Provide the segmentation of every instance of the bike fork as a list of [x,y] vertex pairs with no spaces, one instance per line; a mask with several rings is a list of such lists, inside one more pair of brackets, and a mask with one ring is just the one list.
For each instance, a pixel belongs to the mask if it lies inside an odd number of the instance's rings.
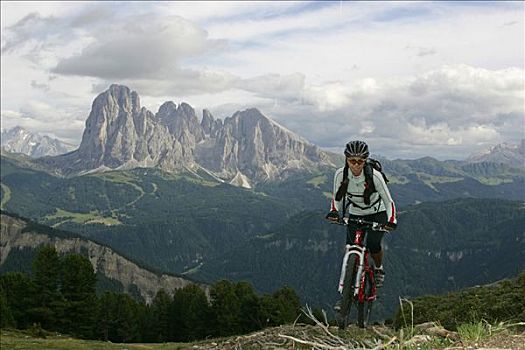
[[359,261],[357,268],[356,274],[356,278],[354,282],[354,292],[353,290],[354,297],[358,293],[364,266],[364,248],[354,245],[346,244],[346,251],[344,256],[341,270],[341,274],[339,283],[338,292],[342,294],[344,288],[344,284],[345,278],[347,272],[348,259],[349,261],[351,255],[355,254]]

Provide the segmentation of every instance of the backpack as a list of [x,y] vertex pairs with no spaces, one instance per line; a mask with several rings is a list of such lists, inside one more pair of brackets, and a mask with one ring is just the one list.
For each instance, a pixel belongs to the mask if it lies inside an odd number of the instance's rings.
[[377,160],[370,158],[368,158],[365,165],[363,170],[365,177],[365,189],[363,195],[365,204],[370,206],[370,197],[372,193],[376,192],[376,190],[373,179],[373,169],[374,169],[380,172],[385,182],[388,183],[389,181],[382,169],[381,163]]

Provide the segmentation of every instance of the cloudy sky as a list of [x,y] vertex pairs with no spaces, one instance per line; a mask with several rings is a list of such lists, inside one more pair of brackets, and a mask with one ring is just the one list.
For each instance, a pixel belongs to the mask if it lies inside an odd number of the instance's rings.
[[17,2],[1,1],[1,123],[4,130],[17,125],[76,144],[80,143],[84,125],[94,98],[114,83],[126,85],[139,93],[142,105],[155,112],[164,101],[187,102],[201,115],[203,108],[208,108],[216,118],[226,118],[238,110],[256,107],[265,115],[321,147],[340,152],[349,139],[366,139],[374,153],[391,158],[415,158],[428,155],[441,159],[461,159],[488,146],[503,142],[516,143],[525,136],[524,6],[522,2],[241,2]]

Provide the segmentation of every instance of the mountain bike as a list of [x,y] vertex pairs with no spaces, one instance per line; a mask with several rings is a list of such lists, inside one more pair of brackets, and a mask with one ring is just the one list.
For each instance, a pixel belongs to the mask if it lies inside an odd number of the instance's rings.
[[340,308],[337,313],[337,320],[340,329],[344,329],[348,324],[352,304],[356,304],[357,310],[357,323],[359,327],[364,328],[368,325],[369,320],[373,303],[377,297],[377,291],[373,266],[370,266],[369,251],[366,247],[366,243],[369,229],[376,231],[381,231],[388,232],[382,224],[361,219],[344,218],[338,222],[332,223],[347,226],[351,223],[357,224],[358,228],[355,232],[355,236],[353,244],[346,244],[342,265],[339,283],[338,290],[341,295]]

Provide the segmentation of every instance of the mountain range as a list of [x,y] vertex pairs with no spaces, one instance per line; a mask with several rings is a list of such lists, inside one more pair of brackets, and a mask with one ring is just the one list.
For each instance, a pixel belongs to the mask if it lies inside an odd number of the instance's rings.
[[[18,154],[1,152],[1,208],[43,224],[69,231],[122,252],[139,263],[172,273],[198,277],[210,281],[222,278],[249,279],[261,290],[271,288],[277,283],[295,283],[304,299],[330,303],[334,297],[318,292],[324,288],[313,276],[326,276],[339,270],[333,251],[339,251],[338,243],[330,239],[323,218],[331,197],[333,173],[344,161],[343,157],[323,151],[269,119],[256,109],[241,111],[224,120],[216,119],[205,109],[200,123],[193,108],[187,104],[164,103],[155,114],[140,106],[138,95],[123,86],[113,85],[94,100],[79,149],[63,155],[34,159]],[[439,161],[429,156],[414,160],[380,160],[390,181],[389,187],[400,211],[410,208],[411,229],[405,224],[400,213],[400,230],[407,227],[406,235],[419,232],[413,239],[422,239],[418,254],[429,269],[445,260],[424,260],[425,256],[439,253],[431,249],[444,243],[425,233],[439,228],[442,235],[449,231],[459,237],[474,224],[468,218],[473,215],[492,231],[482,231],[486,237],[498,228],[491,223],[494,204],[510,219],[524,214],[518,209],[525,198],[525,171],[515,162],[504,164],[493,161]],[[417,272],[417,279],[409,281],[415,295],[422,290],[418,285],[424,282],[424,271],[416,271],[404,262],[396,262],[399,275]],[[424,290],[455,288],[453,283],[435,279]],[[428,220],[432,212],[441,213],[442,223]],[[475,259],[487,261],[489,254],[482,249]],[[505,239],[505,250],[521,249],[519,244],[511,245]],[[487,269],[487,281],[498,272]],[[472,247],[462,241],[462,254]],[[500,205],[499,199],[519,201]],[[412,242],[404,241],[404,247],[411,250]],[[516,259],[510,258],[510,266],[516,266]],[[510,236],[520,240],[519,232]],[[440,270],[440,278],[449,276]],[[272,273],[282,274],[272,280]],[[477,245],[476,236],[469,236]],[[439,254],[451,253],[449,249]]]
[[[327,152],[273,121],[254,108],[236,112],[223,120],[215,118],[204,108],[200,122],[193,107],[184,102],[177,105],[171,101],[164,102],[155,114],[141,106],[139,94],[125,86],[114,84],[95,98],[87,120],[80,145],[76,150],[66,153],[71,147],[49,137],[32,134],[18,127],[2,134],[2,144],[7,151],[24,153],[34,157],[49,156],[38,160],[39,164],[56,174],[71,176],[94,172],[154,167],[170,172],[205,172],[221,181],[248,188],[265,181],[282,180],[294,172],[310,169],[314,171],[324,167],[333,167],[342,163],[342,156]],[[525,139],[520,145],[502,144],[493,147],[482,153],[469,157],[465,163],[501,163],[517,168],[525,168]]]
[[29,156],[35,158],[46,156],[53,156],[69,152],[73,150],[75,146],[64,142],[57,139],[31,132],[19,126],[18,126],[8,130],[2,130],[1,135],[1,145],[2,149],[8,152],[21,153]]
[[337,157],[324,151],[266,117],[258,110],[253,108],[238,112],[224,120],[214,118],[208,110],[203,110],[203,119],[199,121],[193,108],[185,102],[178,105],[170,101],[163,103],[155,114],[140,105],[139,95],[125,86],[111,85],[109,89],[96,97],[89,115],[79,148],[67,154],[41,159],[41,163],[56,169],[64,175],[71,175],[99,171],[157,167],[166,171],[175,172],[183,170],[207,172],[218,179],[246,187],[250,187],[252,183],[283,177],[289,171],[306,168],[316,168],[322,165],[332,165]]
[[483,151],[472,155],[465,160],[470,163],[489,162],[502,163],[516,167],[525,167],[525,139],[522,139],[519,144],[504,143],[492,146]]

